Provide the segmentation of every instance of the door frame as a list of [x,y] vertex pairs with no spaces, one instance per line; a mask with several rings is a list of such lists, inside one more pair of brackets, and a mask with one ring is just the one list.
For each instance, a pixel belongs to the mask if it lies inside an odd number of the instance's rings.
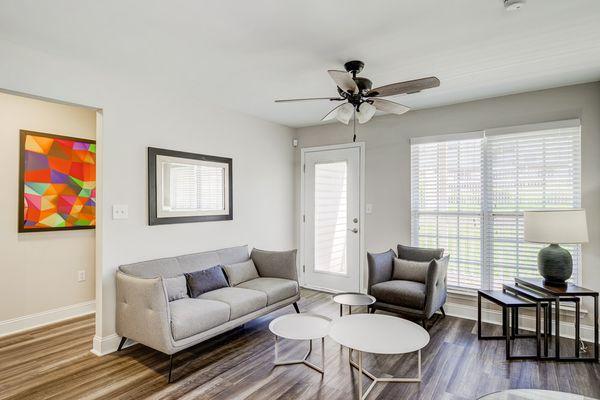
[[300,173],[301,177],[300,184],[300,212],[298,219],[300,226],[300,233],[298,243],[300,257],[299,258],[298,273],[300,286],[306,288],[329,292],[336,292],[329,289],[314,287],[306,284],[305,277],[306,254],[305,247],[305,226],[304,215],[306,214],[305,197],[305,153],[353,148],[359,148],[359,252],[359,261],[358,265],[359,287],[361,292],[366,292],[366,280],[365,267],[366,261],[365,238],[364,232],[366,211],[365,213],[365,142],[355,142],[343,144],[300,148],[301,152]]

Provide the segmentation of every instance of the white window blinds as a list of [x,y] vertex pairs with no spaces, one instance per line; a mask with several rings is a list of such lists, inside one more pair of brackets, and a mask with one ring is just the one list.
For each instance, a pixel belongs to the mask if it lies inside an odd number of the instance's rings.
[[[525,242],[523,238],[523,211],[543,209],[568,209],[581,207],[580,127],[576,127],[528,131],[510,134],[488,135],[485,144],[486,171],[485,198],[487,219],[485,232],[486,240],[486,263],[489,267],[489,287],[500,288],[503,283],[514,282],[514,277],[537,277],[537,252],[545,245]],[[574,260],[574,270],[572,279],[577,282],[580,264],[580,245],[562,245],[571,252]]]
[[[448,274],[448,285],[467,288],[499,288],[504,282],[513,282],[515,276],[537,276],[537,253],[542,245],[523,242],[523,211],[533,209],[579,208],[581,204],[580,137],[580,125],[570,122],[554,124],[559,128],[544,125],[491,131],[477,138],[468,135],[468,139],[452,140],[445,136],[442,141],[422,141],[411,143],[412,245],[424,247],[444,247],[451,258]],[[564,246],[571,251],[574,261],[573,279],[577,280],[581,262],[580,246]]]
[[481,207],[483,158],[482,153],[482,138],[465,140],[436,142],[411,145],[412,197],[412,241],[415,246],[447,249],[446,253],[451,255],[448,273],[448,285],[478,289],[481,285],[481,249],[482,241],[481,228],[482,222]]

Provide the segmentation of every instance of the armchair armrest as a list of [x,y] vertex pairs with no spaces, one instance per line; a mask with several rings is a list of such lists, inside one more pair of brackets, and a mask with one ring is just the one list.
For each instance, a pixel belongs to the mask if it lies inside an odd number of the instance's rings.
[[442,258],[432,260],[429,266],[426,281],[426,290],[425,311],[428,318],[445,303],[447,295],[446,281],[447,277],[447,270],[450,256],[449,255]]
[[396,256],[395,252],[391,249],[383,253],[367,253],[368,269],[368,291],[370,294],[371,287],[375,284],[391,280],[393,272],[393,261]]
[[141,278],[118,271],[116,278],[116,293],[117,297],[116,312],[116,331],[118,335],[129,338],[167,354],[174,353],[172,334],[170,328],[170,316],[167,293],[162,277],[150,278]]
[[297,251],[296,249],[288,251],[267,251],[254,248],[252,251],[250,256],[257,269],[259,276],[266,277],[280,278],[298,281],[298,277],[296,259]]

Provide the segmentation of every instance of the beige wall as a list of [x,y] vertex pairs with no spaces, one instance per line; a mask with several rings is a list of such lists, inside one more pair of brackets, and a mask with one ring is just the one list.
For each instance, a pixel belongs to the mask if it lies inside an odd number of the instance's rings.
[[[587,209],[590,243],[583,246],[583,285],[600,291],[600,169],[600,82],[573,86],[489,99],[443,107],[410,112],[402,116],[381,116],[358,128],[358,141],[366,142],[366,202],[373,204],[373,213],[366,217],[366,249],[375,252],[394,248],[396,243],[410,243],[410,155],[409,138],[413,137],[467,132],[498,127],[576,118],[580,118],[582,123],[582,206]],[[348,142],[352,139],[351,126],[335,123],[325,125],[298,129],[299,148]],[[299,197],[299,167],[300,149],[296,154],[296,189]],[[459,302],[472,301],[454,296],[451,301]]]
[[[17,233],[18,206],[19,130],[23,129],[93,139],[95,138],[95,110],[52,103],[8,94],[0,93],[0,181],[2,185],[2,195],[0,201],[0,322],[32,314],[89,301],[94,299],[94,230],[28,233]],[[86,270],[86,281],[77,283],[78,270]]]

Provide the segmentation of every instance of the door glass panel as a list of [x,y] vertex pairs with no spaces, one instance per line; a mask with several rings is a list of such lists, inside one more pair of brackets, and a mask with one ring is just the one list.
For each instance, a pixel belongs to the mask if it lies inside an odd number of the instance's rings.
[[347,161],[315,164],[315,222],[314,226],[315,232],[315,256],[314,271],[341,274],[347,275],[346,249],[347,245]]

